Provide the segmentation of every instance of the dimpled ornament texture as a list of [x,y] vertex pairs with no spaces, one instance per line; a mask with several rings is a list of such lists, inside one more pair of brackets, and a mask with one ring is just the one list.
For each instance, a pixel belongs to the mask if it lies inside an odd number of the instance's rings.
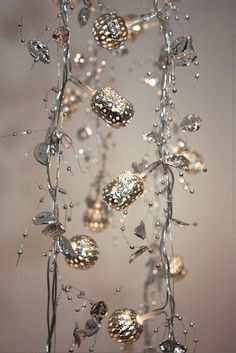
[[99,257],[99,250],[97,244],[93,239],[88,236],[84,235],[77,235],[70,239],[70,243],[71,243],[73,249],[77,256],[73,255],[74,254],[69,254],[65,256],[66,261],[72,268],[77,269],[85,270],[89,269],[94,266],[97,261]]
[[100,89],[96,91],[92,98],[91,103],[91,108],[93,112],[103,119],[106,123],[115,128],[120,128],[126,126],[131,120],[134,114],[134,109],[132,104],[117,91],[110,87],[106,87]]
[[142,179],[137,175],[130,171],[126,171],[120,175],[104,187],[102,196],[104,201],[112,208],[118,211],[124,209],[135,201],[139,197],[143,194],[144,190],[144,184]]
[[112,13],[107,13],[99,17],[95,22],[93,28],[93,35],[98,46],[110,50],[115,50],[124,44],[127,39],[128,31],[124,19],[116,14],[115,12],[110,12]]
[[121,343],[136,342],[139,338],[142,333],[143,329],[142,325],[138,323],[137,318],[136,320],[137,314],[133,310],[125,308],[126,309],[119,309],[114,312],[111,316],[108,321],[108,330],[109,334],[113,340],[117,343]]

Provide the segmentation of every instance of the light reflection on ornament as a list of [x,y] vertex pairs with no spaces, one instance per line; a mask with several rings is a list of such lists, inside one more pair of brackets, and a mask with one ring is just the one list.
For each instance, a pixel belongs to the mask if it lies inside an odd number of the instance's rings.
[[71,245],[73,249],[76,254],[76,256],[75,256],[71,254],[65,255],[65,259],[69,266],[75,269],[85,270],[89,269],[95,265],[99,257],[99,249],[97,244],[91,237],[84,235],[79,235],[72,237],[70,240]]
[[127,39],[128,31],[124,19],[116,14],[115,12],[110,12],[112,13],[107,13],[99,17],[95,22],[93,28],[93,35],[97,44],[97,45],[109,50],[113,50],[117,49],[124,44]]
[[120,128],[126,126],[131,120],[134,114],[134,109],[132,104],[117,91],[110,87],[106,87],[97,90],[94,94],[91,101],[91,108],[93,112],[103,119],[106,123],[115,128]]
[[[67,0],[67,3],[72,7],[76,6],[76,4],[81,0]],[[55,5],[59,5],[60,1],[61,0],[53,0],[53,1]]]
[[130,14],[124,17],[124,18],[126,26],[128,30],[128,36],[127,40],[130,41],[135,41],[141,37],[144,32],[144,25],[141,19],[140,20],[140,16],[134,14]]
[[109,223],[109,214],[106,205],[102,205],[100,202],[96,202],[94,206],[91,208],[86,209],[83,216],[83,221],[85,228],[86,228],[95,233],[99,233],[104,231],[108,227]]
[[139,197],[143,194],[144,190],[144,184],[142,179],[136,174],[130,171],[125,171],[117,177],[104,187],[102,196],[104,201],[112,208],[119,211],[124,209],[135,201]]
[[130,309],[124,308],[123,309],[119,309],[114,312],[111,316],[108,321],[108,331],[111,338],[117,343],[127,343],[136,342],[141,335],[143,330],[143,326],[137,321],[137,316],[136,312]]

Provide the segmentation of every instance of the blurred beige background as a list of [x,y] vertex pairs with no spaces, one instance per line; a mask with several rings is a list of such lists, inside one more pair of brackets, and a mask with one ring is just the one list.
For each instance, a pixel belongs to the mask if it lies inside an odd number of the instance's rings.
[[[198,353],[236,353],[235,332],[236,328],[235,305],[236,286],[235,275],[235,214],[236,190],[235,136],[236,32],[235,27],[236,5],[234,0],[219,1],[211,0],[186,0],[182,4],[183,12],[191,14],[191,22],[183,21],[185,32],[193,34],[195,46],[200,55],[200,80],[194,80],[195,68],[178,70],[177,75],[178,92],[175,97],[176,106],[181,116],[191,112],[199,114],[203,120],[203,127],[198,133],[190,136],[188,142],[204,156],[209,172],[192,177],[191,182],[195,190],[195,195],[186,194],[177,184],[175,196],[175,218],[199,222],[199,227],[179,230],[174,238],[175,253],[183,255],[190,269],[186,278],[175,285],[177,311],[187,319],[197,324]],[[31,225],[31,220],[36,211],[38,200],[43,194],[38,190],[36,182],[46,185],[45,169],[36,163],[31,153],[26,160],[21,157],[43,139],[44,132],[27,136],[0,140],[1,240],[0,272],[1,278],[0,305],[1,309],[0,330],[0,352],[43,352],[46,334],[46,261],[42,254],[51,243],[41,235],[41,230]],[[56,83],[56,66],[52,64],[48,66],[39,63],[31,72],[32,59],[20,42],[17,24],[20,14],[24,14],[24,30],[26,40],[32,39],[55,18],[56,8],[50,0],[0,0],[1,118],[0,135],[28,129],[37,130],[46,129],[48,122],[42,100],[47,90]],[[155,90],[144,85],[139,78],[152,70],[152,57],[158,54],[161,38],[154,27],[138,41],[129,45],[129,57],[113,59],[103,51],[100,55],[108,58],[109,63],[116,65],[114,86],[134,103],[136,111],[135,119],[128,127],[114,132],[117,147],[109,157],[108,167],[111,177],[130,167],[131,162],[140,160],[144,153],[152,149],[141,138],[142,133],[148,131],[155,120],[154,108],[158,103]],[[101,258],[95,267],[87,272],[71,271],[62,258],[60,266],[64,281],[84,289],[91,298],[108,299],[117,287],[124,286],[120,294],[115,296],[109,303],[110,312],[119,307],[125,306],[137,309],[142,300],[142,289],[146,273],[145,256],[128,266],[129,250],[119,231],[119,215],[106,233],[94,236],[99,244],[101,251]],[[79,201],[80,207],[74,209],[74,220],[67,229],[68,237],[85,232],[81,219],[84,208],[84,201],[95,167],[84,175],[80,174],[72,155],[67,155],[76,173],[73,178],[64,171],[60,182],[70,190],[73,201]],[[75,315],[71,305],[64,297],[58,311],[57,352],[66,352],[71,342]],[[129,13],[143,13],[142,0],[109,0],[108,3],[122,15]],[[75,14],[73,21],[73,53],[84,51],[91,28],[79,29]],[[97,352],[118,352],[119,348],[110,339],[104,326],[95,347]],[[75,139],[78,126],[86,121],[85,104],[83,108],[64,128]],[[137,205],[130,208],[128,221],[131,231],[146,210],[140,200]],[[29,229],[29,237],[24,244],[24,254],[17,269],[15,266],[17,252],[25,228]],[[135,346],[135,352],[141,352],[143,348],[142,339]],[[103,78],[105,84],[109,78],[109,68]],[[151,8],[151,1],[146,1],[147,8]],[[80,350],[85,352],[88,346],[84,345]],[[93,118],[89,116],[89,122],[94,125]],[[116,236],[118,245],[114,245]]]

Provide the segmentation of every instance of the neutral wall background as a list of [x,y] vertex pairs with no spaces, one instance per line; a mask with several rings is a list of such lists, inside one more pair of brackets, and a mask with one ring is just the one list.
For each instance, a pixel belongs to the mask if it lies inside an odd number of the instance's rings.
[[[189,137],[189,143],[203,154],[208,168],[208,173],[192,177],[191,182],[196,191],[192,197],[177,186],[175,197],[175,218],[199,222],[198,227],[176,232],[174,244],[177,253],[183,255],[189,266],[188,276],[176,285],[176,299],[177,311],[187,319],[197,324],[198,348],[199,353],[236,353],[235,332],[236,328],[235,305],[236,286],[234,273],[236,244],[235,237],[235,141],[235,75],[236,61],[235,1],[191,0],[183,2],[183,13],[191,13],[190,24],[183,20],[185,31],[193,34],[194,42],[200,57],[200,80],[194,80],[195,69],[177,71],[178,92],[175,98],[177,109],[181,116],[189,112],[197,112],[203,119],[203,127],[197,134]],[[46,283],[45,278],[46,262],[42,254],[50,244],[31,223],[41,194],[37,188],[36,182],[46,185],[45,170],[35,162],[31,153],[27,159],[23,159],[24,154],[43,138],[44,132],[23,137],[0,140],[1,239],[0,256],[1,285],[0,298],[1,316],[0,352],[43,352],[46,333]],[[55,65],[46,66],[39,64],[30,72],[32,60],[20,42],[17,25],[20,15],[24,14],[25,38],[30,40],[55,18],[56,8],[49,0],[2,0],[0,4],[1,108],[1,118],[0,135],[27,129],[38,130],[46,128],[48,123],[42,101],[46,91],[55,84],[56,70]],[[141,139],[142,133],[150,128],[155,120],[153,109],[157,103],[156,91],[142,84],[140,78],[151,69],[152,57],[158,54],[161,38],[154,27],[139,42],[129,44],[129,58],[107,59],[116,65],[114,86],[134,103],[136,110],[135,120],[128,127],[114,132],[117,147],[109,158],[110,175],[115,176],[125,169],[129,169],[132,161],[137,161],[150,149]],[[146,273],[144,256],[128,267],[127,261],[130,251],[119,233],[119,215],[106,233],[95,236],[101,250],[101,258],[95,267],[87,272],[77,272],[70,269],[62,259],[61,270],[64,280],[82,288],[93,298],[109,298],[116,288],[123,285],[123,290],[109,302],[110,312],[116,308],[125,306],[137,309],[142,300],[142,287]],[[84,207],[84,201],[95,167],[84,175],[78,171],[74,178],[63,172],[62,182],[71,192],[73,200],[79,201],[81,207],[75,208],[74,221],[67,229],[68,237],[85,231],[80,220]],[[59,352],[66,351],[71,341],[75,316],[70,304],[64,299],[59,310],[57,335]],[[109,0],[108,3],[122,15],[129,13],[143,13],[142,1]],[[86,47],[87,39],[90,34],[90,27],[80,30],[74,18],[73,51],[83,51]],[[111,341],[104,327],[97,343],[97,352],[118,352],[119,348]],[[87,119],[83,108],[66,126],[67,132],[75,137],[77,128]],[[18,268],[15,267],[17,249],[21,242],[21,235],[25,228],[29,229],[30,238],[25,242],[24,255]],[[129,224],[131,231],[146,210],[140,204],[130,208]],[[142,352],[142,339],[135,346],[135,352]],[[106,83],[109,77],[109,69],[102,79]],[[69,155],[74,169],[77,165]],[[119,244],[114,246],[114,236]],[[151,7],[151,1],[147,1],[147,7]],[[101,57],[108,55],[102,51]],[[93,117],[89,121],[93,125]]]

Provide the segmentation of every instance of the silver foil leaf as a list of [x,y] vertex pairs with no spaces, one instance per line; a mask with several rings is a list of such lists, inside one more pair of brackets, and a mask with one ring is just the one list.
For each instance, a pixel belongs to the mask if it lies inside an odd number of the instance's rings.
[[90,127],[88,125],[87,127],[81,128],[77,131],[77,136],[80,141],[83,141],[91,137],[92,135],[92,131]]
[[184,133],[185,132],[187,131],[189,132],[193,132],[197,131],[201,127],[202,119],[198,116],[194,114],[190,114],[186,116],[185,116],[180,125],[180,127]]
[[63,255],[77,256],[77,255],[73,249],[73,248],[69,240],[65,237],[61,235],[60,235],[57,240],[57,248],[59,252],[65,254]]
[[174,340],[169,339],[165,341],[164,341],[159,345],[161,352],[166,353],[186,353],[187,351],[187,347],[184,346],[179,343],[178,343]]
[[92,318],[86,321],[86,322],[84,331],[86,336],[89,337],[93,336],[94,335],[99,331],[100,327],[99,323],[94,319]]
[[91,11],[89,7],[82,7],[80,11],[79,12],[78,16],[78,20],[80,27],[84,27],[88,22],[90,15]]
[[196,222],[191,224],[189,223],[184,222],[177,219],[172,218],[171,221],[173,224],[181,228],[188,226],[197,226],[197,223]]
[[134,234],[137,236],[142,239],[145,239],[146,237],[146,231],[145,224],[142,219],[140,223],[136,228],[135,227]]
[[162,139],[161,134],[155,131],[151,131],[147,133],[146,132],[143,136],[143,139],[144,141],[153,142],[157,144],[159,144],[163,143],[163,137]]
[[47,165],[48,163],[48,159],[49,145],[46,143],[40,143],[36,145],[34,149],[34,156],[36,160],[40,163],[44,165]]
[[141,246],[139,249],[132,254],[130,255],[129,259],[129,263],[131,263],[137,258],[141,255],[148,250],[149,250],[149,247],[147,246]]
[[173,41],[171,45],[171,54],[170,61],[175,63],[178,66],[184,66],[189,65],[195,61],[198,55],[195,52],[193,48],[192,41],[192,36],[182,36]]
[[96,320],[100,320],[105,316],[107,315],[108,309],[106,303],[104,301],[100,301],[93,304],[90,310],[90,314],[96,318]]
[[37,61],[39,60],[40,61],[44,63],[50,63],[50,56],[48,47],[41,41],[39,40],[29,40],[27,44],[28,50],[32,57]]
[[65,231],[65,227],[59,222],[56,223],[48,224],[42,231],[43,234],[50,237],[54,237],[62,235]]
[[41,212],[32,219],[34,225],[40,225],[54,223],[55,221],[55,217],[52,212],[45,211]]
[[166,159],[166,163],[173,167],[185,170],[188,170],[189,162],[189,160],[181,154],[171,154],[173,155],[169,155]]

